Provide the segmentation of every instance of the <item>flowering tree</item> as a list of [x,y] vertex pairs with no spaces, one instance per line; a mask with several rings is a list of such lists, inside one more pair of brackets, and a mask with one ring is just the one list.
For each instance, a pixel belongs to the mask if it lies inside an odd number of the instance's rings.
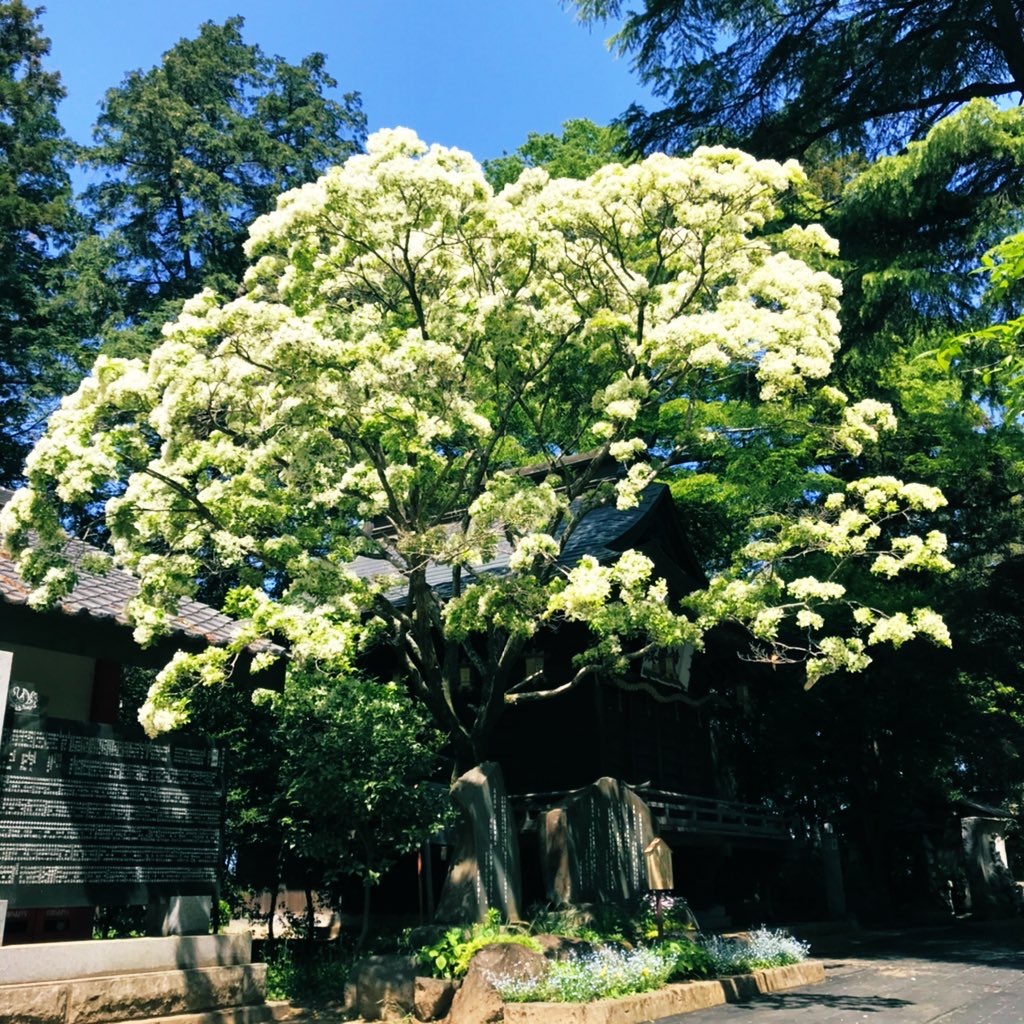
[[[226,609],[249,623],[237,646],[267,634],[284,638],[294,661],[345,674],[369,643],[389,643],[400,675],[452,740],[463,764],[482,756],[503,707],[566,692],[601,670],[613,675],[654,648],[699,644],[705,631],[726,618],[741,621],[777,656],[806,658],[811,682],[829,670],[861,668],[871,643],[902,641],[920,631],[945,642],[942,621],[925,609],[896,614],[852,606],[841,576],[851,558],[866,558],[876,574],[944,567],[943,537],[894,526],[942,502],[938,491],[888,478],[855,482],[800,518],[764,520],[708,590],[673,608],[647,557],[628,551],[614,564],[560,565],[559,555],[586,511],[606,501],[628,508],[654,476],[658,409],[671,399],[714,400],[737,375],[751,380],[761,402],[782,405],[813,392],[827,442],[852,451],[894,425],[888,408],[872,401],[853,405],[825,382],[838,341],[838,284],[823,268],[835,246],[820,227],[781,226],[779,203],[802,182],[801,169],[718,148],[601,169],[584,181],[553,179],[536,167],[495,195],[470,155],[427,145],[401,128],[372,136],[366,152],[282,199],[250,229],[245,294],[225,304],[206,292],[193,299],[146,362],[105,357],[54,417],[26,467],[30,485],[7,506],[3,529],[43,603],[71,585],[74,571],[60,559],[60,509],[103,499],[114,557],[143,580],[133,611],[142,642],[163,631],[178,599],[209,578],[233,578]],[[175,726],[187,715],[189,686],[217,681],[229,670],[236,648],[177,657],[154,685],[141,717],[151,731]],[[593,638],[571,677],[551,683],[521,673],[523,650],[540,627],[561,621],[585,622]],[[617,483],[597,485],[593,469],[562,476],[562,456],[589,451],[622,464]],[[350,565],[360,553],[388,560],[391,576],[361,579]],[[480,572],[501,542],[512,548],[507,573]],[[429,568],[451,566],[451,584],[441,593],[427,582]],[[457,691],[464,666],[475,680],[469,698]],[[545,465],[548,475],[520,472],[526,465]]]

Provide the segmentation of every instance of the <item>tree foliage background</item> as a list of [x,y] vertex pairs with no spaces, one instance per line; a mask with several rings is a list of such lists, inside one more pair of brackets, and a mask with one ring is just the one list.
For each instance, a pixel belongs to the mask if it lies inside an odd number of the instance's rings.
[[583,21],[622,21],[612,41],[621,54],[630,56],[640,79],[667,102],[663,109],[651,112],[633,106],[624,117],[636,145],[645,152],[657,148],[676,150],[711,141],[740,145],[758,155],[784,157],[852,150],[873,157],[921,137],[932,126],[973,98],[1019,97],[1024,86],[1024,12],[1015,0],[961,0],[940,4],[862,0],[839,4],[826,0],[791,0],[770,5],[753,0],[724,0],[697,4],[676,0],[646,0],[634,10],[615,0],[574,0]]

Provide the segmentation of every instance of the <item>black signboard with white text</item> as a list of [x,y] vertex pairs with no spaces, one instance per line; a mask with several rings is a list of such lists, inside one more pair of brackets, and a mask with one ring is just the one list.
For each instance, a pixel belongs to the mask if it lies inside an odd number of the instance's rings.
[[223,771],[219,750],[202,740],[175,736],[152,740],[110,726],[48,718],[39,714],[7,712],[0,749],[0,899],[7,899],[11,908],[144,904],[175,895],[216,895],[222,840]]

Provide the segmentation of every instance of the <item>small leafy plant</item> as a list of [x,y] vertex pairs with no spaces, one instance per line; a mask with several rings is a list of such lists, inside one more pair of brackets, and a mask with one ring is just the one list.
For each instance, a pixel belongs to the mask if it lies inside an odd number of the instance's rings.
[[530,936],[506,930],[501,926],[499,913],[492,908],[487,914],[485,921],[466,928],[457,927],[449,928],[437,942],[420,947],[415,953],[417,961],[429,970],[433,977],[452,979],[464,976],[474,955],[485,946],[497,943],[509,943],[522,945],[537,952],[543,952],[540,944]]
[[663,957],[671,961],[671,970],[668,980],[673,981],[712,978],[716,972],[715,962],[710,952],[703,945],[685,938],[663,942],[658,948]]
[[315,1004],[342,999],[350,964],[348,957],[335,947],[326,945],[311,946],[282,940],[271,944],[264,954],[267,965],[266,996],[275,1000],[298,999]]

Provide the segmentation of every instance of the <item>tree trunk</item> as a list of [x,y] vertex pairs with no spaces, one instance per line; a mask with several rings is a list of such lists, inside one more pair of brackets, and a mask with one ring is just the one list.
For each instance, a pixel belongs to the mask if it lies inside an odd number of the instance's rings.
[[369,875],[363,877],[363,897],[362,920],[360,933],[354,950],[358,953],[363,947],[367,938],[369,930],[370,914],[370,896],[372,885]]
[[312,888],[308,872],[305,874],[305,894],[307,903],[306,910],[306,941],[308,945],[312,946],[315,936],[315,915]]

